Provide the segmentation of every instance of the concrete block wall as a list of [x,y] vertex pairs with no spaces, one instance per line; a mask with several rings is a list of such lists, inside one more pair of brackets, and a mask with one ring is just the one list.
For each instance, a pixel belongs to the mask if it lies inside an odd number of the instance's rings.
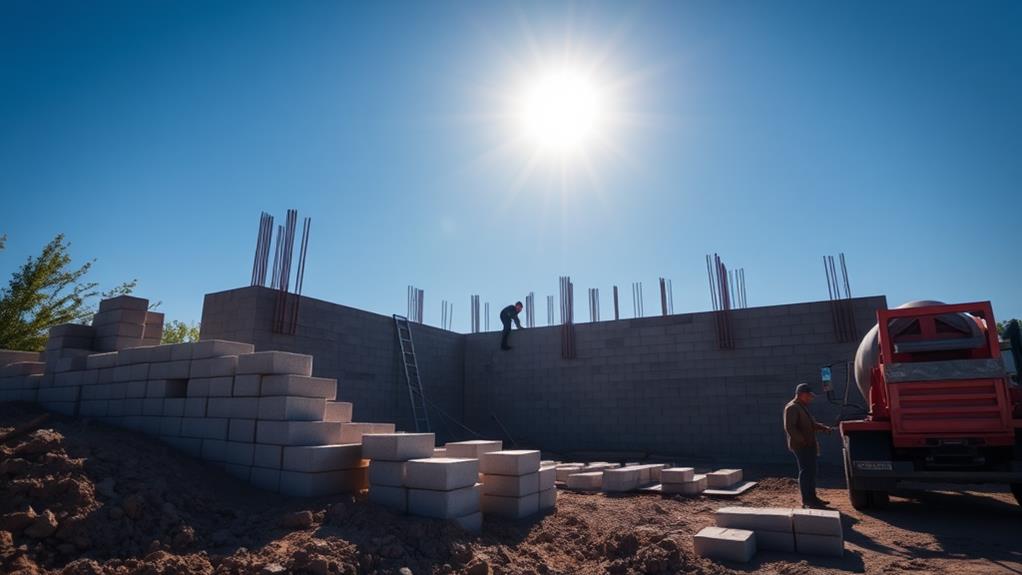
[[[253,343],[256,350],[282,350],[312,355],[314,359],[314,375],[335,379],[339,382],[338,399],[354,404],[356,420],[372,422],[395,422],[400,429],[414,430],[407,389],[399,359],[399,351],[393,318],[302,296],[296,335],[275,334],[272,330],[277,291],[263,287],[246,287],[205,295],[201,324],[201,339],[225,339]],[[463,419],[464,335],[416,323],[413,327],[413,337],[427,399],[455,418]],[[441,440],[450,439],[443,422],[434,420],[434,429]]]

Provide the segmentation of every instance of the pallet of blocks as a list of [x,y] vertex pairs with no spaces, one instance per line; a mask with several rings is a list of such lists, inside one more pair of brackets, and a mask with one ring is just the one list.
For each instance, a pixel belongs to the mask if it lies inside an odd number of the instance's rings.
[[843,531],[839,511],[833,510],[797,509],[785,508],[724,507],[715,511],[715,522],[718,527],[751,531],[755,533],[757,549],[831,556],[841,556],[843,552]]
[[675,467],[664,469],[660,472],[661,492],[666,495],[698,495],[704,491],[707,485],[707,479],[705,475],[697,475],[692,467]]
[[375,503],[402,513],[408,513],[408,489],[405,483],[407,463],[412,460],[431,459],[435,444],[435,435],[431,433],[386,433],[384,434],[367,434],[362,436],[362,454],[369,462],[368,482],[369,486],[369,500]]
[[540,452],[532,450],[507,450],[484,453],[480,459],[480,469],[482,473],[482,509],[484,513],[515,519],[527,517],[556,506],[556,471],[554,467],[540,468]]

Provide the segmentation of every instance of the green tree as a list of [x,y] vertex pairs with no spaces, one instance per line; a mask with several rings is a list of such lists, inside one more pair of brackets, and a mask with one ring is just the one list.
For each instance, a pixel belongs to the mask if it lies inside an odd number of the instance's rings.
[[1011,321],[1018,321],[1022,324],[1022,320],[1012,319],[1000,321],[997,322],[997,330],[999,335],[1003,336],[1004,333],[1008,326]]
[[166,344],[189,342],[199,341],[200,324],[196,323],[189,324],[175,319],[164,324],[161,343]]
[[[85,278],[95,260],[90,260],[76,268],[71,265],[70,244],[60,233],[46,245],[38,256],[29,258],[12,276],[7,287],[0,292],[0,348],[33,351],[44,349],[50,327],[66,323],[88,323],[96,311],[91,303],[97,298],[131,293],[138,281],[126,282],[108,291],[98,291],[98,284]],[[0,242],[1,250],[7,237],[3,236]]]

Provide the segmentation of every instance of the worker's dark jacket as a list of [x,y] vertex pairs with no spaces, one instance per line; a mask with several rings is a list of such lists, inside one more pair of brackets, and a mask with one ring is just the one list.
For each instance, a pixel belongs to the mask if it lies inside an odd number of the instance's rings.
[[784,428],[787,435],[788,448],[792,451],[809,448],[817,448],[816,432],[826,428],[821,424],[817,423],[805,405],[794,399],[784,407]]
[[509,305],[500,311],[500,318],[503,324],[508,324],[513,320],[519,330],[522,326],[518,317],[518,311],[515,305]]

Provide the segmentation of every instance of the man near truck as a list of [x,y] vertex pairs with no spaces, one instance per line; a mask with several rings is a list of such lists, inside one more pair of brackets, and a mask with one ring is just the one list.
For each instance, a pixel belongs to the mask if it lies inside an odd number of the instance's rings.
[[818,432],[830,432],[832,428],[816,421],[809,411],[808,406],[815,395],[808,383],[801,383],[796,386],[795,397],[785,406],[783,416],[788,448],[795,456],[798,467],[798,480],[803,508],[822,508],[827,506],[828,502],[821,499],[816,495],[817,460],[819,452],[819,444],[816,438]]

